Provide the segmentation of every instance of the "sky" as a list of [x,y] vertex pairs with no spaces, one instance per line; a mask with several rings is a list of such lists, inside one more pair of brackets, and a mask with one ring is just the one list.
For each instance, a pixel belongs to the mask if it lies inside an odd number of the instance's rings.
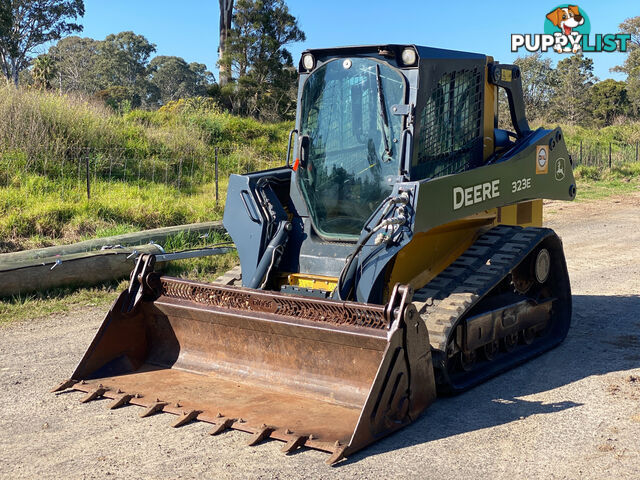
[[[306,35],[307,41],[288,46],[296,63],[303,49],[312,48],[364,44],[405,43],[475,52],[490,55],[502,63],[509,63],[525,53],[515,54],[510,51],[510,34],[515,33],[543,33],[545,14],[560,4],[554,2],[478,1],[386,0],[288,0],[287,5]],[[157,55],[173,55],[182,57],[187,61],[205,63],[217,78],[217,61],[219,5],[217,0],[85,0],[85,16],[80,22],[85,28],[80,35],[102,40],[109,34],[129,30],[142,35],[157,46]],[[585,10],[591,22],[591,33],[616,33],[618,25],[626,18],[640,15],[640,2],[629,0],[590,0],[578,2],[579,7]],[[618,53],[597,53],[588,55],[594,60],[594,72],[599,79],[612,78],[623,80],[625,75],[609,72],[610,68],[623,63],[626,54]],[[550,51],[548,55],[554,62],[566,56]]]

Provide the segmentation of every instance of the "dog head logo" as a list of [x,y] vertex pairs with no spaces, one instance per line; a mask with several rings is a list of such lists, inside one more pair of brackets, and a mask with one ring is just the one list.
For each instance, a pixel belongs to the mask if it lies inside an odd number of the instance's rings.
[[560,28],[561,32],[565,35],[571,35],[574,28],[584,24],[585,19],[580,13],[579,7],[574,5],[568,5],[567,7],[561,8],[557,8],[546,15],[547,19],[551,21],[555,26]]
[[559,53],[576,53],[582,49],[580,41],[583,35],[588,34],[590,29],[590,25],[589,20],[585,12],[578,5],[561,5],[547,13],[545,23],[545,34],[552,34],[556,39],[554,50]]

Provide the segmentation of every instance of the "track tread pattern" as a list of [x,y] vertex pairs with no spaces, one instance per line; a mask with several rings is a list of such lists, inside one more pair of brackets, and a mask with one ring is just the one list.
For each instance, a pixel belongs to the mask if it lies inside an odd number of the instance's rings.
[[528,228],[502,225],[493,228],[482,235],[464,253],[423,288],[416,290],[413,301],[428,329],[432,349],[445,352],[459,320],[468,311],[510,272],[542,239],[554,232],[550,229],[540,228]]

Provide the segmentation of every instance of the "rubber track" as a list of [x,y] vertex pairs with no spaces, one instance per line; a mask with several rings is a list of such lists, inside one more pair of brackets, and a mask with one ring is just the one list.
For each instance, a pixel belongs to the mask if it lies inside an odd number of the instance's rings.
[[413,301],[428,329],[432,349],[445,352],[459,320],[494,287],[498,284],[546,237],[555,233],[551,230],[544,228],[523,227],[501,225],[491,229],[482,235],[458,258],[424,287],[416,291],[413,297]]

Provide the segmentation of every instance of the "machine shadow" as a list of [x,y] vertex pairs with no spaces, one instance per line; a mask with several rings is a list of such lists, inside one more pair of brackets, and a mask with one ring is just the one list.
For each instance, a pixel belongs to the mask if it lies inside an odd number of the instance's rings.
[[525,400],[520,397],[550,390],[572,383],[593,375],[598,375],[640,367],[640,296],[600,296],[574,295],[572,323],[566,340],[558,347],[461,395],[453,397],[441,397],[414,423],[397,433],[351,456],[339,465],[356,462],[365,457],[468,432],[500,425],[538,414],[548,414],[583,405],[572,401],[553,403]]

